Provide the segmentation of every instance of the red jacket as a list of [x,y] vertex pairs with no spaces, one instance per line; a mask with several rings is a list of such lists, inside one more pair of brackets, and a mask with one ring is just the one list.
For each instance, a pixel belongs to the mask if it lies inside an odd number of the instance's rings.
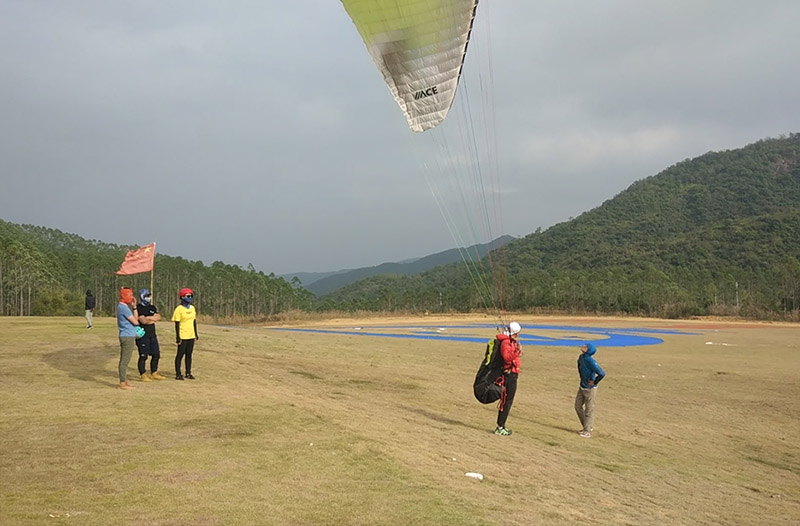
[[519,357],[521,353],[520,345],[514,337],[503,334],[497,334],[496,339],[500,341],[500,354],[504,361],[504,372],[519,373],[520,365]]

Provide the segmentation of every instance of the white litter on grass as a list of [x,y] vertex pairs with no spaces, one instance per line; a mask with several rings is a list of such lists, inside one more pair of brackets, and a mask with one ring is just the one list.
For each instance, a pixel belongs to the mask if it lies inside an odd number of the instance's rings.
[[474,472],[468,472],[464,474],[468,477],[481,481],[485,478],[482,474]]
[[730,346],[735,346],[734,344],[722,343],[717,343],[709,341],[704,343],[707,345],[713,345]]

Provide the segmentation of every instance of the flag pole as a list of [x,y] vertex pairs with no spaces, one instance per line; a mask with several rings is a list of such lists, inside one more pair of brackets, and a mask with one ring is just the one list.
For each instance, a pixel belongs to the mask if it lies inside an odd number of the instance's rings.
[[155,297],[154,296],[153,286],[154,278],[154,266],[155,260],[156,244],[157,243],[153,242],[153,264],[151,267],[150,289],[151,296]]

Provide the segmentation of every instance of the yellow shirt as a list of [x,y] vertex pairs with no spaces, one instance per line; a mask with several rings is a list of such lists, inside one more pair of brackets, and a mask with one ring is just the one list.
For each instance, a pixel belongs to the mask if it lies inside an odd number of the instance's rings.
[[194,327],[194,321],[196,318],[196,311],[193,305],[190,305],[188,309],[180,304],[174,311],[172,316],[171,321],[175,322],[179,322],[179,335],[182,340],[188,340],[196,338]]

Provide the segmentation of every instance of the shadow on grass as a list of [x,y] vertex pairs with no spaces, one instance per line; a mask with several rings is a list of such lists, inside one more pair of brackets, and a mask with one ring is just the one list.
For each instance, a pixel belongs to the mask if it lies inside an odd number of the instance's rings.
[[576,434],[581,427],[577,422],[575,426],[569,427],[556,425],[544,424],[546,423],[536,422],[540,425],[551,428],[551,429],[564,431],[570,434]]
[[[114,352],[110,352],[108,346],[81,348],[66,348],[44,354],[42,360],[47,364],[59,370],[66,372],[71,378],[87,382],[93,382],[105,386],[118,384],[117,367],[119,359],[119,351],[117,347]],[[134,354],[130,362],[134,364],[139,354]]]
[[561,425],[551,424],[532,418],[522,415],[514,415],[513,410],[509,418],[511,419],[516,418],[536,425],[548,428],[559,431],[563,431],[570,434],[575,434],[579,431],[581,426],[577,421],[577,417],[575,417],[576,422],[575,426],[567,426]]
[[310,379],[315,380],[319,380],[323,379],[322,377],[310,372],[306,371],[293,370],[289,370],[289,373],[301,376]]
[[404,406],[399,406],[400,408],[417,414],[438,422],[443,423],[448,425],[459,426],[480,431],[485,431],[487,426],[481,426],[470,424],[457,420],[448,417],[434,412],[419,408]]

